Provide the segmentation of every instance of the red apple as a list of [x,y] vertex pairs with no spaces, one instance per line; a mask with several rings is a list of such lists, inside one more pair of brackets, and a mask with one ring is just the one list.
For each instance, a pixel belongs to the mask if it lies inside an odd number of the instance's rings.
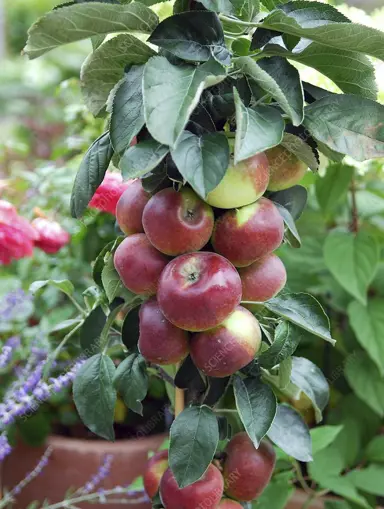
[[206,202],[215,207],[226,209],[230,209],[240,207],[254,202],[263,195],[267,188],[269,180],[269,167],[268,160],[265,153],[260,153],[235,165],[234,166],[233,159],[224,176],[224,177],[216,188],[207,195]]
[[143,477],[144,487],[147,494],[151,499],[155,496],[159,489],[161,479],[164,473],[168,467],[168,450],[164,450],[158,452],[152,456],[149,460],[147,464],[146,470]]
[[165,472],[161,480],[160,487],[160,496],[165,509],[216,509],[222,497],[224,484],[222,475],[218,468],[210,464],[207,470],[200,480],[182,489],[179,488],[177,482],[170,469]]
[[196,366],[207,375],[213,377],[225,377],[231,375],[252,361],[260,347],[261,341],[261,332],[258,320],[253,316],[251,312],[239,305],[233,313],[215,328],[195,334],[192,338],[191,345],[191,356]]
[[268,159],[270,168],[270,180],[268,186],[268,190],[273,191],[278,191],[286,189],[295,185],[303,178],[308,169],[307,165],[302,161],[301,161],[292,153],[282,146],[279,145],[266,151],[266,155]]
[[158,305],[157,299],[154,297],[141,305],[139,314],[140,324],[140,331],[138,345],[140,352],[147,361],[162,365],[172,364],[179,362],[185,358],[189,351],[188,332],[176,327],[164,317]]
[[114,265],[124,285],[132,292],[141,295],[152,295],[156,293],[159,279],[162,272],[169,260],[166,256],[156,250],[148,240],[145,234],[134,234],[124,239],[117,249],[114,255]]
[[272,252],[246,267],[240,268],[239,272],[242,283],[243,292],[242,301],[247,302],[264,302],[272,298],[279,293],[286,284],[287,276],[285,266],[279,257]]
[[233,500],[229,499],[222,499],[218,507],[220,509],[243,509],[243,506],[239,503]]
[[142,221],[143,211],[151,196],[150,194],[143,189],[140,178],[131,182],[129,186],[120,197],[116,207],[116,216],[120,229],[127,235],[144,232]]
[[252,501],[260,495],[271,479],[275,464],[275,453],[271,444],[267,441],[263,441],[257,450],[245,431],[235,435],[226,447],[226,457],[224,467],[225,493],[231,497],[241,501]]
[[180,256],[169,263],[161,275],[158,288],[158,300],[160,308],[166,318],[178,327],[190,331],[197,331],[206,330],[218,325],[232,313],[241,300],[241,282],[239,274],[230,262],[218,254],[209,252],[196,252]]
[[216,220],[212,241],[215,251],[224,256],[238,267],[248,266],[255,261],[278,248],[283,240],[284,232],[284,222],[277,208],[272,201],[263,197],[255,203],[246,206],[239,209],[228,211]]
[[190,188],[184,187],[179,193],[172,188],[163,189],[154,195],[149,201],[145,207],[143,215],[143,224],[146,235],[152,244],[160,251],[167,255],[176,256],[185,253],[199,250],[210,240],[214,224],[214,215],[211,207],[199,198],[197,194]]

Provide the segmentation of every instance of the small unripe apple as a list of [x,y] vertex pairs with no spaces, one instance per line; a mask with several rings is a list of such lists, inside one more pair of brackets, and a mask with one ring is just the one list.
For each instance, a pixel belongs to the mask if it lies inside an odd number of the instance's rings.
[[226,447],[226,458],[224,464],[225,491],[227,495],[241,501],[251,501],[258,497],[269,483],[274,469],[276,457],[272,446],[268,441],[263,441],[257,450],[245,431],[235,435]]
[[248,266],[255,261],[278,248],[283,240],[284,232],[284,222],[277,208],[272,201],[263,197],[256,202],[238,209],[229,211],[217,219],[212,238],[212,243],[216,252],[222,255],[232,262],[235,266],[240,267]]
[[287,276],[285,266],[279,257],[273,253],[271,253],[259,259],[247,267],[239,268],[239,272],[242,283],[243,292],[242,301],[259,302],[264,302],[272,298],[278,294],[286,284]]
[[191,356],[196,366],[207,375],[213,377],[224,377],[229,376],[241,369],[252,361],[260,347],[261,341],[261,332],[258,320],[253,316],[251,312],[239,305],[233,313],[218,326],[212,329],[195,334],[192,338],[191,345]]
[[153,297],[141,305],[139,315],[140,325],[140,329],[138,345],[140,352],[147,361],[162,365],[166,365],[179,362],[185,358],[189,351],[188,332],[176,327],[164,317],[158,305],[157,299]]
[[175,256],[189,252],[197,251],[207,244],[211,236],[214,224],[214,215],[211,207],[206,203],[190,188],[184,187],[179,193],[171,187],[160,191],[151,198],[145,207],[143,215],[143,224],[145,232],[149,240],[159,251],[171,256]]
[[229,499],[223,499],[220,503],[218,507],[220,509],[243,509],[243,506],[239,503],[233,500]]
[[240,207],[254,202],[263,195],[267,188],[269,180],[269,167],[268,160],[265,153],[260,153],[236,164],[232,160],[223,178],[217,187],[210,192],[206,198],[206,202],[215,207],[226,209],[230,209]]
[[167,257],[155,249],[144,234],[134,234],[124,239],[117,249],[114,255],[114,265],[124,285],[131,291],[136,294],[149,296],[155,294],[157,290],[158,281],[163,270],[169,261]]
[[228,260],[218,254],[209,252],[195,252],[177,257],[168,264],[161,275],[158,287],[158,300],[160,308],[166,318],[178,327],[190,331],[200,331],[209,329],[218,325],[230,315],[241,301],[241,281],[238,272]]
[[158,452],[152,456],[149,460],[147,464],[146,470],[143,476],[143,481],[145,490],[147,494],[151,499],[155,496],[159,489],[161,479],[164,473],[168,467],[168,450],[164,450]]
[[278,191],[286,189],[295,185],[303,178],[308,168],[304,162],[300,160],[291,152],[286,149],[283,146],[279,145],[266,151],[266,155],[269,161],[270,173],[270,178],[268,186],[268,190],[273,191]]
[[177,482],[170,469],[165,472],[161,480],[160,487],[160,496],[165,509],[216,509],[222,497],[223,493],[224,484],[222,475],[218,468],[210,464],[202,478],[193,484],[181,489],[178,487]]
[[130,183],[128,187],[121,196],[116,207],[116,216],[118,224],[121,230],[127,235],[144,232],[142,221],[143,211],[151,196],[151,195],[144,190],[140,179],[136,179]]

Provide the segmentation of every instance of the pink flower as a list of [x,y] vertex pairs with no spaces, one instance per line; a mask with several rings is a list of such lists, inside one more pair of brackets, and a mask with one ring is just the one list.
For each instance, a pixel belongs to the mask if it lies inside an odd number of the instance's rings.
[[116,206],[120,197],[130,184],[131,180],[124,182],[120,173],[114,172],[107,172],[102,183],[97,189],[92,199],[89,204],[89,207],[97,209],[115,215]]
[[56,253],[64,246],[70,242],[70,236],[68,232],[63,229],[59,223],[48,219],[39,217],[33,220],[31,224],[38,233],[38,238],[35,242],[35,246],[47,253],[52,254]]
[[4,200],[0,200],[0,264],[9,265],[13,260],[24,258],[32,255],[34,243],[38,238],[38,234],[25,218],[19,216],[14,206]]

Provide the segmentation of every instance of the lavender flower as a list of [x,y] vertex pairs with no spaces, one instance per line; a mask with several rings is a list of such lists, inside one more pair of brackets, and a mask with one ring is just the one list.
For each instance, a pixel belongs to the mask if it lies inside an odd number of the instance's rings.
[[99,486],[102,481],[110,474],[111,467],[113,459],[113,455],[106,455],[99,469],[93,477],[81,488],[80,488],[79,492],[83,494],[87,494],[93,492],[97,486]]
[[49,461],[49,458],[52,453],[52,449],[48,448],[35,467],[31,472],[27,474],[23,480],[17,485],[13,488],[7,496],[7,498],[12,498],[20,493],[25,486],[27,485],[40,474],[47,465]]
[[32,309],[31,305],[33,298],[32,296],[25,293],[22,289],[18,289],[7,294],[0,300],[0,315],[1,321],[12,321],[19,316],[24,316],[29,315]]
[[20,345],[20,338],[17,336],[13,336],[8,339],[0,351],[0,369],[3,369],[7,367],[10,363],[12,359],[13,353]]
[[5,457],[9,455],[12,449],[8,441],[7,437],[4,433],[0,435],[0,464],[5,458]]

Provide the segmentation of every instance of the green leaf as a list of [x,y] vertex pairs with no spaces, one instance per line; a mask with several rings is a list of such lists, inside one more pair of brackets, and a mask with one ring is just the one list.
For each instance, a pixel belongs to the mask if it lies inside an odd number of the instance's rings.
[[384,416],[384,379],[375,364],[370,360],[368,356],[360,352],[349,355],[345,367],[345,375],[349,384],[357,396],[363,401],[378,415],[382,417]]
[[112,110],[110,125],[110,130],[111,142],[116,152],[121,154],[128,147],[134,138],[145,124],[142,91],[142,85],[144,65],[136,66],[132,66],[126,74],[118,87],[114,96]]
[[291,118],[294,125],[300,125],[304,117],[304,97],[303,90],[298,70],[289,63],[285,58],[279,57],[274,57],[262,59],[256,63],[251,57],[239,57],[235,62],[235,67],[254,80],[258,85],[275,99],[280,105],[287,115]]
[[124,287],[116,270],[114,266],[113,257],[112,254],[108,259],[102,271],[101,277],[103,286],[109,302],[112,303],[116,297],[120,297],[124,298],[128,302],[132,302],[137,296]]
[[279,7],[263,20],[262,27],[301,37],[315,41],[325,45],[349,51],[366,54],[384,60],[384,33],[376,29],[362,25],[350,23],[348,19],[333,7],[319,2],[301,1],[299,2],[290,2]]
[[219,63],[212,59],[200,66],[186,65],[173,66],[165,57],[152,57],[145,66],[143,87],[144,105],[145,116],[147,127],[152,136],[159,142],[174,148],[179,140],[192,112],[198,104],[203,89],[207,86],[211,86],[225,78],[226,71]]
[[313,363],[307,359],[302,357],[292,357],[292,365],[291,382],[303,392],[311,401],[315,410],[316,420],[319,423],[322,419],[322,413],[329,401],[329,385],[321,370]]
[[230,65],[230,53],[225,45],[223,29],[218,17],[214,12],[208,11],[188,11],[168,17],[160,23],[149,38],[149,42],[162,48],[170,52],[174,55],[184,60],[194,62],[207,62],[212,56],[217,60],[224,65]]
[[372,465],[360,470],[356,470],[351,472],[347,475],[348,480],[350,480],[357,489],[370,494],[383,497],[384,495],[384,487],[383,483],[384,475],[384,465]]
[[292,472],[283,472],[275,475],[265,489],[257,499],[256,501],[252,503],[252,509],[283,509],[289,506],[287,505],[295,490],[292,484]]
[[275,417],[277,409],[276,397],[269,385],[265,384],[258,378],[249,378],[243,379],[236,375],[234,382],[234,392],[238,413],[248,435],[257,449],[262,440],[270,428]]
[[343,94],[326,97],[306,106],[304,124],[313,136],[336,152],[346,154],[359,161],[382,157],[384,153],[384,125],[382,121],[384,117],[384,106],[371,100],[356,96]]
[[279,366],[278,381],[278,385],[280,389],[285,389],[289,386],[290,382],[290,379],[292,371],[292,357],[288,357],[282,361],[281,362]]
[[124,320],[121,333],[122,335],[122,340],[124,344],[128,350],[136,350],[138,342],[140,332],[139,323],[139,313],[140,307],[136,306],[127,313]]
[[345,501],[343,500],[326,500],[325,503],[325,509],[352,509],[351,505]]
[[308,193],[305,187],[297,185],[284,190],[270,193],[268,197],[274,202],[279,204],[289,211],[293,219],[296,220],[300,218],[302,213],[305,208],[307,203]]
[[289,322],[284,321],[280,322],[275,331],[274,341],[268,349],[260,355],[259,362],[262,367],[268,369],[272,369],[272,368],[291,356],[295,351],[298,345],[305,334],[302,330]]
[[259,106],[252,108],[245,107],[239,95],[238,91],[234,88],[234,92],[236,111],[236,124],[237,126],[235,144],[235,164],[267,149],[277,145],[282,141],[285,124],[281,115],[277,110],[269,106]]
[[270,429],[267,435],[274,443],[290,456],[300,461],[307,462],[312,461],[311,442],[310,434],[307,426],[298,412],[291,407],[283,404],[278,405],[276,416]]
[[350,51],[342,50],[314,42],[304,38],[291,52],[281,46],[276,44],[268,44],[264,46],[262,54],[271,55],[278,55],[311,67],[315,69],[330,79],[345,93],[358,95],[370,99],[375,100],[377,96],[377,87],[375,73],[375,68],[367,56]]
[[72,283],[68,280],[55,280],[49,279],[51,280],[36,281],[30,285],[29,290],[33,295],[40,295],[43,289],[47,286],[53,286],[55,287],[70,297],[74,292],[74,287]]
[[293,218],[290,212],[284,207],[279,203],[274,202],[276,207],[277,207],[279,212],[282,217],[287,228],[291,235],[290,243],[292,247],[299,248],[301,247],[301,239]]
[[82,161],[75,180],[71,197],[71,213],[73,218],[81,218],[96,190],[102,182],[111,160],[113,153],[113,149],[110,140],[109,132],[106,132],[97,139],[89,148]]
[[119,244],[124,240],[124,236],[121,236],[105,245],[98,255],[94,263],[92,271],[92,276],[95,282],[99,287],[103,288],[102,281],[101,277],[102,271],[108,258],[108,253],[114,253]]
[[379,261],[379,247],[374,237],[373,237],[363,230],[356,235],[351,233],[334,231],[329,234],[325,241],[323,250],[325,263],[332,274],[342,287],[362,303],[366,304],[368,287],[373,279],[377,269]]
[[309,168],[314,172],[318,170],[319,164],[318,160],[314,151],[301,137],[285,132],[281,145],[296,156],[297,158],[306,163]]
[[365,451],[365,459],[369,462],[384,463],[384,435],[376,436],[368,445]]
[[281,4],[287,3],[290,0],[260,0],[264,7],[270,11],[274,10],[277,7]]
[[314,455],[320,451],[331,445],[336,438],[343,429],[342,425],[337,426],[325,425],[326,426],[321,426],[311,429],[310,433],[312,440],[312,450]]
[[112,89],[124,76],[124,69],[129,65],[137,65],[146,63],[155,53],[150,47],[132,35],[128,34],[120,34],[107,41],[87,57],[81,69],[81,87],[84,100],[89,110],[96,116],[103,110]]
[[193,134],[187,131],[184,131],[176,148],[171,151],[172,158],[181,174],[201,197],[205,198],[209,192],[213,190],[220,182],[224,176],[229,164],[230,151],[228,141],[224,133],[211,133],[205,134],[200,137]]
[[160,143],[153,139],[149,139],[140,142],[133,146],[128,148],[124,153],[119,164],[124,180],[141,177],[157,167],[169,152],[169,147]]
[[208,407],[204,405],[200,407],[190,407],[185,409],[176,419],[173,423],[170,432],[169,464],[180,488],[184,488],[198,480],[203,476],[214,456],[219,440],[219,432],[217,420],[213,411]]
[[339,163],[337,163],[328,165],[325,176],[316,180],[315,187],[317,200],[324,214],[328,215],[345,196],[348,190],[352,178],[354,174],[354,167]]
[[37,58],[45,53],[62,45],[99,35],[116,32],[133,31],[144,33],[151,33],[158,24],[158,17],[152,10],[140,3],[133,3],[125,5],[92,2],[65,6],[53,10],[37,21],[28,31],[28,40],[23,52],[31,59]]
[[371,509],[371,505],[367,502],[365,498],[360,495],[359,494],[352,482],[348,477],[342,476],[329,476],[325,473],[323,478],[321,479],[320,486],[331,491],[336,494],[344,498],[365,509]]
[[77,318],[73,319],[67,319],[52,327],[49,332],[52,333],[65,330],[72,329],[74,328],[74,326],[78,325],[82,322],[82,318]]
[[283,317],[293,323],[313,334],[335,345],[335,340],[331,337],[329,320],[320,303],[311,295],[304,293],[287,293],[278,296],[266,302],[265,307],[274,313]]
[[235,16],[241,19],[248,20],[253,20],[255,16],[259,13],[260,7],[259,0],[202,0],[201,2],[205,8],[211,11],[218,12]]
[[92,310],[85,320],[80,332],[80,344],[82,349],[86,354],[89,357],[95,354],[100,350],[100,336],[106,322],[106,316],[101,306],[97,306],[96,308]]
[[87,360],[80,369],[77,374],[73,384],[73,395],[75,404],[80,417],[84,424],[94,433],[108,440],[114,440],[114,431],[113,427],[116,398],[116,392],[113,387],[112,381],[115,371],[115,365],[111,359],[103,354],[97,354]]
[[146,369],[146,364],[144,358],[140,355],[135,353],[128,356],[124,361],[120,363],[115,373],[113,380],[113,385],[122,397],[127,407],[139,415],[143,415],[143,407],[141,402],[146,396],[148,389],[148,375]]

